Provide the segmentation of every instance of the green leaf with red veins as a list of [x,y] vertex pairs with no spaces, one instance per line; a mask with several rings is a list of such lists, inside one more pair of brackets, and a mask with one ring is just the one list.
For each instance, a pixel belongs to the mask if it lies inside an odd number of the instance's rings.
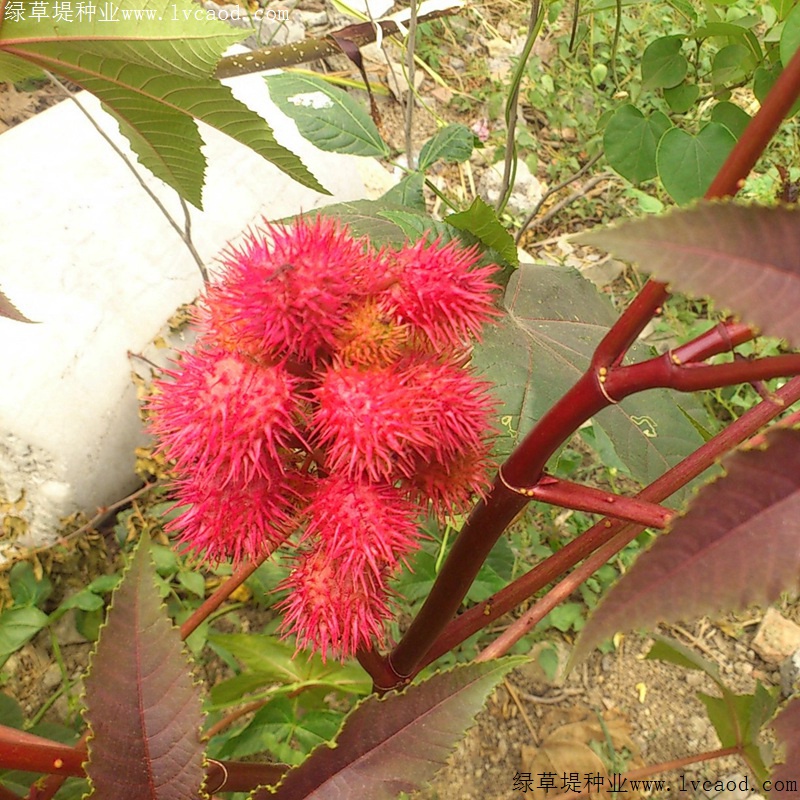
[[325,744],[317,748],[302,765],[289,772],[273,794],[263,789],[253,794],[253,800],[340,800],[344,798],[368,798],[372,800],[394,800],[400,792],[413,792],[423,787],[444,764],[463,734],[474,722],[488,695],[510,670],[525,662],[526,658],[512,657],[495,661],[460,666],[410,687],[401,693],[392,692],[380,699],[373,695],[365,700],[348,716],[333,746]]
[[582,658],[597,644],[619,631],[652,627],[661,622],[673,622],[743,609],[752,604],[767,604],[777,599],[782,592],[797,588],[800,571],[800,548],[796,545],[800,534],[800,429],[782,429],[769,434],[767,448],[736,451],[722,462],[727,475],[703,487],[686,513],[640,557],[594,612],[578,641],[573,659]]
[[115,590],[106,625],[102,629],[86,683],[86,719],[92,733],[86,770],[94,789],[93,797],[144,800],[196,800],[204,780],[203,753],[200,732],[203,720],[200,695],[194,683],[178,632],[169,619],[155,589],[155,574],[147,539],[142,539],[120,586]]
[[590,232],[576,237],[579,242],[596,246],[613,253],[616,257],[637,263],[641,270],[659,280],[669,282],[674,289],[693,295],[711,297],[724,309],[759,327],[764,334],[785,338],[795,347],[800,346],[800,261],[796,258],[800,248],[800,209],[793,207],[750,207],[727,202],[705,202],[690,208]]

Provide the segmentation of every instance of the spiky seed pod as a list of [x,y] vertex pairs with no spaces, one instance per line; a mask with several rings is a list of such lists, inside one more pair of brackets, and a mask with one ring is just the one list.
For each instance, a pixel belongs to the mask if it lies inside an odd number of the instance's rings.
[[267,225],[252,234],[240,248],[229,250],[223,262],[225,278],[209,288],[204,304],[208,327],[217,340],[230,349],[243,350],[259,358],[285,356],[315,364],[332,350],[336,342],[336,331],[345,323],[352,300],[370,292],[371,282],[386,269],[381,257],[368,250],[364,241],[355,239],[331,218],[319,217],[314,220],[299,219],[291,226]]
[[384,292],[382,301],[386,309],[396,314],[399,321],[408,323],[425,334],[436,351],[453,348],[462,349],[469,345],[471,338],[478,338],[483,325],[498,315],[494,303],[498,286],[490,279],[498,270],[495,265],[476,267],[479,257],[476,249],[462,249],[455,240],[442,246],[439,241],[428,243],[421,238],[417,243],[390,254],[394,283]]
[[288,590],[288,595],[279,607],[284,614],[280,630],[285,634],[296,633],[298,649],[310,648],[326,659],[329,651],[342,660],[351,657],[360,648],[370,649],[376,644],[382,646],[385,639],[385,625],[391,615],[387,582],[390,575],[387,567],[385,576],[358,562],[366,559],[364,554],[354,554],[346,564],[330,554],[325,541],[315,540],[309,549],[296,554],[294,567],[289,577],[279,588]]
[[151,413],[150,428],[160,441],[160,449],[184,472],[192,471],[198,481],[207,479],[224,486],[228,481],[246,482],[260,476],[268,480],[281,465],[280,448],[285,448],[297,436],[295,396],[298,382],[280,365],[262,366],[245,357],[217,348],[201,349],[185,355],[176,369],[168,372],[169,380],[156,381],[156,392],[149,402]]
[[180,531],[178,541],[189,551],[215,564],[229,558],[236,564],[246,560],[255,560],[272,551],[284,541],[292,526],[294,511],[290,476],[280,471],[269,477],[259,474],[245,481],[233,478],[223,485],[210,480],[198,481],[195,475],[186,476],[176,482],[174,488],[178,504],[189,506],[168,525],[168,530]]
[[414,412],[413,421],[415,426],[428,432],[428,439],[432,442],[437,462],[446,465],[451,458],[456,458],[467,452],[486,453],[485,442],[492,432],[491,422],[496,412],[497,403],[490,393],[491,384],[478,379],[466,368],[428,356],[414,356],[406,362],[407,381],[421,388],[428,400],[424,403],[418,403]]
[[315,439],[326,452],[326,465],[331,471],[344,473],[352,477],[362,476],[375,481],[391,481],[411,469],[415,456],[434,444],[430,431],[412,422],[420,403],[428,403],[418,387],[408,383],[402,365],[366,368],[334,364],[322,374],[319,385],[312,393],[318,405],[313,413],[311,429]]
[[408,487],[411,494],[420,503],[429,502],[431,509],[438,519],[443,520],[450,516],[465,514],[470,510],[475,497],[484,497],[491,484],[488,475],[492,464],[490,456],[491,447],[487,440],[483,453],[469,450],[447,459],[446,463],[431,459],[419,463],[417,469],[404,485]]
[[320,481],[308,509],[308,524],[304,539],[318,538],[326,543],[327,552],[346,566],[355,558],[359,566],[366,565],[381,575],[386,566],[392,567],[417,546],[420,536],[416,523],[420,508],[403,497],[395,487],[340,475],[334,475]]

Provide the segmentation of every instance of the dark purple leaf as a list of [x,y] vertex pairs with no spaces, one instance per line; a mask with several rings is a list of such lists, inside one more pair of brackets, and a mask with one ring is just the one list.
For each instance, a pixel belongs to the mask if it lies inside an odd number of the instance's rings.
[[29,319],[21,313],[5,294],[0,289],[0,317],[5,317],[12,320],[21,322],[32,323],[33,321]]
[[800,249],[800,209],[793,207],[762,207],[737,205],[731,202],[706,202],[691,208],[587,233],[577,237],[578,241],[600,247],[620,258],[636,262],[643,271],[671,284],[680,291],[696,295],[713,297],[722,307],[740,316],[746,322],[756,325],[766,334],[788,339],[793,346],[800,346],[800,260],[796,257]]
[[727,475],[703,487],[685,514],[643,554],[598,607],[580,636],[574,659],[586,654],[593,646],[618,631],[650,627],[660,622],[670,622],[743,609],[753,603],[767,604],[777,599],[781,592],[796,588],[800,574],[800,430],[784,429],[768,434],[766,448],[737,451],[722,462]]
[[772,786],[782,786],[784,789],[774,789],[769,793],[770,800],[798,800],[800,793],[798,775],[798,764],[800,764],[800,698],[794,698],[777,716],[771,725],[783,746],[782,763],[776,765],[771,774]]
[[525,660],[514,656],[498,661],[460,666],[434,677],[399,694],[393,692],[380,699],[375,696],[366,699],[349,715],[333,747],[326,744],[316,748],[305,762],[288,773],[273,795],[261,789],[254,796],[254,800],[341,800],[353,798],[368,798],[372,800],[394,800],[400,792],[412,792],[422,787],[442,767],[467,728],[472,725],[488,694],[507,673]]
[[92,733],[86,770],[94,788],[94,800],[197,800],[204,779],[203,746],[200,741],[200,730],[203,720],[199,692],[194,683],[178,632],[167,616],[156,589],[148,541],[144,539],[138,548],[120,586],[115,590],[106,625],[102,629],[86,683],[86,718]]

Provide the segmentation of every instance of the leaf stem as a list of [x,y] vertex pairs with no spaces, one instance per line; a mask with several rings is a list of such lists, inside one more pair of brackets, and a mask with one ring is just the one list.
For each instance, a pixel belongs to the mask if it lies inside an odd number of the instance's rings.
[[182,640],[188,638],[207,617],[221,606],[224,601],[249,577],[264,563],[274,549],[274,548],[253,561],[245,562],[238,567],[232,575],[227,578],[192,614],[180,627],[180,633]]
[[533,488],[520,491],[531,499],[567,508],[633,522],[639,522],[649,527],[665,529],[674,515],[673,511],[656,504],[571,482],[545,474]]
[[676,363],[678,357],[670,351],[654,359],[628,366],[614,368],[607,373],[604,385],[606,392],[616,400],[647,389],[663,387],[683,392],[690,392],[762,380],[792,376],[800,374],[800,355],[796,353],[750,360],[738,360],[728,363],[712,365]]
[[[358,47],[376,41],[378,25],[384,36],[390,36],[400,32],[398,25],[392,19],[381,19],[347,26],[321,39],[307,39],[303,41],[279,46],[258,49],[247,53],[222,57],[217,64],[214,76],[221,79],[291,66],[318,60],[343,53],[335,38],[348,39]],[[458,8],[451,8],[433,11],[418,17],[419,24],[438,18],[455,14]]]
[[47,773],[56,773],[69,776],[80,776],[84,774],[83,763],[87,757],[86,750],[62,744],[16,729],[0,725],[0,768]]

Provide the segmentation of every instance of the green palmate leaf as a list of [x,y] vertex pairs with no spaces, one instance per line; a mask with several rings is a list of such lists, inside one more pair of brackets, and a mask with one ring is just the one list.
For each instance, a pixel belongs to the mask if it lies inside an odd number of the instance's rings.
[[505,262],[514,266],[519,265],[517,248],[513,238],[497,217],[495,210],[477,196],[468,210],[446,216],[445,220],[447,224],[475,236],[485,247],[493,249],[501,255]]
[[398,184],[394,186],[380,198],[381,202],[422,212],[426,210],[425,202],[423,191],[424,177],[421,172],[412,172],[401,179]]
[[764,763],[759,744],[761,729],[774,713],[778,702],[759,682],[754,693],[747,695],[737,695],[722,685],[722,697],[710,696],[698,691],[697,697],[705,706],[709,718],[723,747],[740,747],[744,758],[759,781],[764,781],[768,775],[768,771]]
[[[504,302],[508,315],[497,325],[488,330],[482,343],[475,346],[473,360],[476,367],[496,385],[495,392],[502,402],[501,426],[505,435],[498,442],[498,457],[505,457],[532,426],[578,379],[589,366],[594,349],[617,317],[610,301],[574,270],[556,266],[523,264],[512,276],[507,288]],[[614,443],[618,456],[638,481],[649,483],[702,443],[702,439],[666,391],[657,391],[644,396],[632,396],[598,414],[594,421]],[[647,348],[637,346],[632,349],[633,357],[648,355]],[[685,409],[688,396],[682,396],[681,404]]]
[[255,793],[254,800],[339,800],[343,798],[368,798],[372,800],[394,800],[400,792],[412,792],[422,787],[445,762],[466,729],[472,725],[488,694],[509,671],[527,659],[508,658],[497,661],[463,666],[435,676],[398,694],[393,692],[380,699],[373,696],[362,702],[347,718],[334,747],[325,744],[317,748],[303,764],[289,772],[273,794],[261,789]]
[[45,76],[41,69],[27,61],[21,58],[11,55],[0,50],[0,81],[3,81],[15,83],[30,78],[43,78]]
[[97,798],[136,798],[140,800],[182,800],[199,796],[204,777],[202,743],[199,736],[203,718],[199,693],[193,681],[178,632],[169,619],[156,591],[154,568],[146,538],[139,544],[122,582],[114,593],[106,625],[102,629],[86,683],[86,719],[92,733],[86,770]]
[[344,665],[334,662],[324,662],[318,654],[308,658],[294,658],[295,650],[294,646],[275,637],[263,634],[226,634],[214,633],[209,636],[210,642],[229,651],[250,670],[264,676],[271,676],[272,681],[296,688],[309,685],[326,685],[342,691],[366,694],[370,691],[371,682],[362,668],[354,664]]
[[264,77],[271,97],[278,107],[295,121],[301,134],[321,150],[361,156],[381,157],[388,155],[389,151],[374,123],[365,109],[347,93],[317,76],[286,73]]
[[[317,191],[326,192],[295,154],[278,144],[265,120],[234,98],[229,89],[212,77],[217,61],[228,46],[246,36],[246,31],[235,32],[225,24],[196,18],[197,7],[187,0],[124,0],[98,9],[96,15],[75,15],[71,21],[37,20],[27,12],[24,19],[5,18],[0,34],[0,69],[24,59],[37,68],[49,70],[67,78],[95,94],[115,117],[142,164],[199,208],[205,160],[200,150],[201,140],[193,119],[201,120],[253,149],[293,178]],[[29,12],[30,0],[24,6]]]
[[25,644],[48,624],[48,617],[38,608],[28,606],[23,608],[11,608],[0,613],[0,667],[7,660],[9,656]]
[[647,117],[635,106],[628,104],[618,109],[610,120],[604,131],[603,141],[606,157],[611,167],[624,177],[636,184],[657,176],[656,156],[658,144],[662,137],[673,125],[663,112],[655,112]]
[[356,236],[368,236],[376,246],[402,246],[410,237],[417,238],[424,232],[436,227],[436,223],[425,213],[409,211],[401,206],[380,201],[362,200],[335,204],[321,209],[321,213],[335,217],[347,225]]
[[678,35],[661,37],[652,42],[645,50],[642,56],[641,66],[642,72],[642,90],[674,87],[681,83],[685,78],[688,68],[688,60],[680,53],[683,42],[683,37]]
[[606,597],[592,617],[577,647],[578,654],[586,654],[594,645],[620,631],[742,609],[751,604],[772,602],[783,592],[797,587],[800,570],[800,550],[795,546],[800,532],[800,431],[784,429],[770,434],[766,450],[738,451],[722,462],[728,474],[703,488],[685,515],[678,519],[669,534],[657,539]]
[[252,671],[247,671],[216,684],[210,689],[210,697],[213,709],[217,710],[233,704],[238,704],[242,702],[242,698],[246,695],[257,693],[260,698],[288,691],[295,691],[294,686],[288,689],[283,685],[277,685],[272,674],[268,672]]
[[788,339],[794,347],[800,346],[800,267],[795,254],[800,251],[800,210],[793,207],[747,207],[728,202],[699,203],[691,209],[672,212],[662,217],[653,217],[582,235],[578,240],[612,251],[617,257],[637,262],[643,271],[672,284],[680,291],[712,297],[722,306],[761,328],[764,333]]
[[[375,246],[389,245],[399,247],[409,241],[415,241],[424,236],[430,241],[438,239],[444,244],[456,238],[465,246],[479,245],[483,253],[480,264],[494,263],[504,267],[503,277],[510,274],[512,265],[502,254],[492,247],[488,248],[472,231],[460,230],[447,222],[434,221],[428,214],[411,210],[381,201],[366,200],[336,204],[321,209],[321,213],[335,217],[347,225],[356,236],[368,236]],[[488,222],[480,230],[480,234],[490,239],[498,233]]]
[[442,128],[429,140],[422,147],[418,161],[418,169],[424,172],[438,160],[460,163],[467,160],[472,154],[475,138],[471,131],[462,124],[451,124]]
[[656,158],[658,174],[666,190],[677,203],[684,204],[703,196],[708,187],[727,157],[736,140],[734,136],[728,128],[718,122],[710,122],[702,128],[696,136],[677,128],[673,128],[665,132],[659,143]]
[[695,651],[676,641],[667,637],[655,634],[654,637],[656,641],[645,657],[651,660],[658,660],[677,665],[685,669],[699,670],[705,672],[715,683],[724,688],[717,665],[702,658]]
[[293,765],[301,762],[306,754],[315,747],[334,738],[342,723],[343,713],[327,709],[305,709],[298,697],[290,698],[282,696],[270,701],[257,712],[246,726],[234,736],[229,737],[214,755],[218,758],[237,759],[259,753],[269,752],[272,758]]

